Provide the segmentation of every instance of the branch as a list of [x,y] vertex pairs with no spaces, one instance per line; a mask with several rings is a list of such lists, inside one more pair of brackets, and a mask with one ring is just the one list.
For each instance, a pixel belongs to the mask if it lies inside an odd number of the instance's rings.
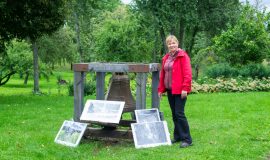
[[[15,71],[10,72],[10,73],[4,76],[3,78],[0,79],[0,86],[1,86],[7,83],[12,75],[14,75],[16,72]],[[2,80],[4,80],[2,83]],[[4,79],[5,79],[5,80]]]

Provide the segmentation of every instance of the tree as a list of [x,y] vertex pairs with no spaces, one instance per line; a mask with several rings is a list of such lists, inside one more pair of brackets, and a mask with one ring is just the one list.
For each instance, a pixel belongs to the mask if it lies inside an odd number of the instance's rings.
[[18,73],[21,75],[26,74],[25,81],[25,85],[27,82],[27,80],[30,72],[33,67],[32,63],[33,61],[33,59],[31,51],[30,46],[27,42],[23,41],[19,41],[15,39],[8,43],[6,45],[6,55],[2,61],[0,63],[1,68],[0,77],[0,86],[3,85],[9,81],[10,76],[16,73]]
[[76,37],[77,51],[79,54],[79,60],[80,62],[91,61],[92,57],[93,59],[92,50],[94,44],[93,39],[94,28],[93,30],[94,24],[95,24],[102,20],[100,15],[105,11],[111,11],[115,9],[120,3],[120,1],[118,0],[109,0],[111,1],[105,0],[72,0],[68,2],[69,7],[69,11],[70,13],[68,18],[67,19],[67,23],[72,29],[73,27]]
[[[36,43],[37,38],[45,33],[50,34],[56,30],[62,25],[65,18],[66,12],[65,6],[66,2],[65,0],[50,1],[44,0],[38,0],[34,1],[28,0],[21,1],[21,0],[8,0],[1,3],[0,7],[1,11],[0,22],[0,38],[1,38],[0,42],[7,41],[15,37],[22,39],[28,38],[31,41],[33,50],[34,77],[34,93],[39,92],[38,53],[38,49]],[[3,42],[1,48],[4,49]]]
[[243,7],[242,13],[236,25],[234,26],[230,26],[228,30],[223,32],[221,35],[214,38],[214,44],[212,47],[216,54],[225,61],[229,63],[234,66],[238,66],[245,65],[251,63],[258,63],[262,62],[262,60],[266,58],[270,51],[270,40],[269,34],[267,31],[267,22],[269,22],[269,17],[263,12],[257,10],[253,8],[249,5]]
[[173,34],[177,36],[180,42],[180,46],[188,51],[192,57],[192,50],[195,43],[195,39],[196,35],[200,32],[206,32],[211,38],[222,31],[222,29],[226,29],[226,24],[235,21],[234,16],[237,15],[238,8],[240,4],[238,0],[230,0],[212,1],[204,0],[200,1],[194,0],[169,0],[165,1],[159,0],[135,0],[136,4],[134,8],[139,10],[146,15],[150,15],[154,18],[148,20],[153,20],[152,25],[155,25],[156,30],[158,30],[161,39],[163,44],[162,51],[164,54],[166,46],[165,41],[165,36],[168,34]]
[[61,64],[66,62],[71,63],[75,61],[76,61],[76,57],[78,57],[76,53],[76,46],[74,41],[75,37],[75,33],[67,26],[61,28],[53,34],[51,35],[45,35],[38,39],[39,55],[40,58],[42,62],[43,62],[49,66],[53,69],[55,64]]
[[108,12],[104,13],[103,18],[104,16],[104,21],[96,26],[94,37],[95,37],[95,55],[97,58],[97,60],[111,62],[149,62],[151,59],[151,48],[153,48],[153,44],[151,40],[147,39],[145,35],[147,34],[144,28],[139,24],[138,20],[135,15],[131,13],[127,7],[121,4],[116,10],[112,12]]

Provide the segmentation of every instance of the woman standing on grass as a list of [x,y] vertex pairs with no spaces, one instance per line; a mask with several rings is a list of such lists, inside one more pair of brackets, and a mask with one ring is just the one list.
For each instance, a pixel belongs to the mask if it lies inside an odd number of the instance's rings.
[[184,111],[185,105],[187,98],[188,92],[189,94],[191,90],[192,72],[190,62],[190,58],[186,52],[178,47],[179,42],[175,36],[170,35],[166,38],[166,42],[169,52],[162,59],[162,68],[160,72],[160,80],[158,88],[158,94],[161,99],[163,92],[167,92],[168,99],[172,114],[174,125],[174,138],[171,143],[181,142],[180,148],[183,148],[192,145],[192,139],[190,134],[189,125]]

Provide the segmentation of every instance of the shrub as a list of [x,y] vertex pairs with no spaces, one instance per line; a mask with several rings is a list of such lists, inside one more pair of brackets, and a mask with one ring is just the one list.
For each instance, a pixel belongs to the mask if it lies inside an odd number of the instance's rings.
[[270,68],[268,67],[266,67],[261,64],[250,64],[245,66],[241,69],[240,70],[239,74],[244,77],[258,78],[261,79],[264,77],[270,77]]
[[[240,77],[238,78],[232,78],[228,79],[222,78],[218,78],[215,80],[210,80],[208,81],[212,83],[210,84],[208,83],[200,84],[194,81],[192,83],[192,93],[202,93],[221,92],[238,92],[257,91],[270,91],[270,77],[266,78],[258,79],[254,79],[250,78],[244,79]],[[216,81],[215,82],[215,83],[212,82]]]
[[238,75],[238,73],[237,69],[234,68],[229,65],[229,64],[224,63],[222,64],[217,64],[213,65],[206,70],[206,75],[211,78],[223,77],[227,78],[232,77],[234,77]]
[[[96,91],[96,85],[95,81],[89,81],[85,83],[84,88],[84,95],[95,95]],[[72,82],[68,84],[68,92],[69,96],[73,96],[74,94],[74,89],[73,82]]]

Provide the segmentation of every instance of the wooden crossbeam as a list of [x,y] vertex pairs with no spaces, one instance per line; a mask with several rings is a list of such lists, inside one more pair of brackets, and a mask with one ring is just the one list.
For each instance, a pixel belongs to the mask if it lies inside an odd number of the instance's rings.
[[94,128],[88,127],[85,132],[84,135],[85,137],[90,138],[98,138],[96,139],[103,138],[107,138],[118,139],[122,139],[133,140],[133,137],[132,132],[129,128],[129,130],[121,130],[119,129],[111,130],[100,128]]
[[92,62],[90,63],[76,63],[72,65],[73,71],[82,72],[90,71],[99,72],[145,72],[143,73],[150,72],[159,71],[160,69],[160,64],[158,63],[142,64],[144,63],[104,63]]

